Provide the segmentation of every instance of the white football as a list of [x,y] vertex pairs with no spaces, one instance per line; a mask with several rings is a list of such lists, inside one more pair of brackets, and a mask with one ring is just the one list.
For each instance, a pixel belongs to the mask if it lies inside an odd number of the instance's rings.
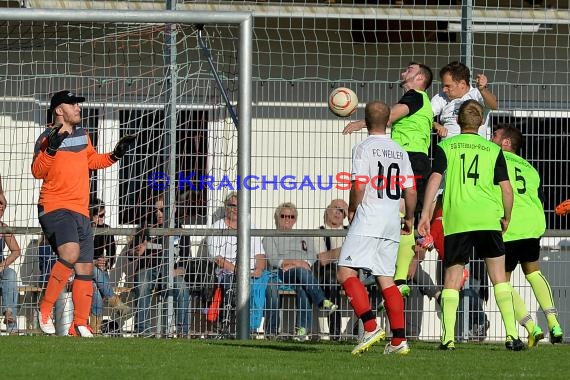
[[348,88],[342,87],[338,87],[333,90],[330,94],[328,103],[330,111],[334,114],[340,117],[348,117],[356,111],[358,104],[358,100],[357,96],[354,91]]

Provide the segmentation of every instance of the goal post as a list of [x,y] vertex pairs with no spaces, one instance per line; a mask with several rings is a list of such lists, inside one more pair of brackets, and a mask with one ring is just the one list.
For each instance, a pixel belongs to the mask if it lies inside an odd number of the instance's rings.
[[[4,132],[14,139],[2,162],[5,169],[9,161],[18,165],[19,176],[1,172],[4,183],[19,183],[20,188],[13,195],[12,205],[24,205],[14,225],[16,232],[30,233],[39,231],[33,204],[38,201],[39,187],[28,174],[33,144],[49,116],[44,117],[52,93],[67,88],[88,99],[83,105],[83,121],[89,129],[98,130],[99,152],[109,152],[122,134],[143,132],[148,125],[153,131],[160,122],[164,131],[154,142],[152,131],[138,138],[137,143],[144,143],[138,154],[164,157],[159,160],[167,175],[174,179],[180,171],[194,169],[192,165],[183,168],[173,162],[179,152],[176,147],[178,140],[187,138],[177,130],[182,118],[187,117],[188,134],[194,133],[199,123],[231,123],[229,115],[235,120],[233,109],[224,111],[228,104],[211,105],[219,95],[210,80],[213,73],[206,68],[197,42],[188,49],[196,25],[216,28],[214,37],[223,39],[224,25],[239,28],[239,32],[231,32],[228,45],[235,50],[218,53],[214,60],[218,67],[234,66],[232,81],[232,103],[237,104],[238,129],[237,174],[242,177],[250,176],[251,164],[252,45],[252,16],[250,12],[108,10],[76,9],[0,9],[0,21],[5,39],[0,52],[5,57],[4,78],[16,71],[3,96],[5,103],[0,110],[6,124],[26,126],[25,131]],[[249,285],[250,225],[246,222],[238,225],[237,338],[249,338]],[[116,200],[116,185],[106,186],[112,182],[122,185],[136,206],[147,201],[144,195],[137,195],[144,181],[152,172],[148,170],[141,174],[134,191],[123,184],[140,164],[130,159],[111,174],[94,174],[104,186],[92,191],[96,196]],[[165,193],[164,212],[170,229],[178,226],[174,220],[179,193],[173,184]],[[246,191],[239,191],[239,218],[243,221],[250,221],[250,194]],[[119,214],[119,225],[138,224],[128,215],[141,213],[122,210],[116,203],[108,203],[107,207],[115,216]],[[205,136],[192,135],[194,144],[205,147],[201,164],[212,160],[207,150],[213,140],[205,131]],[[168,238],[168,288],[172,290],[174,238]],[[206,202],[204,210],[190,216],[189,220],[207,220],[210,213]],[[118,108],[121,121],[97,117]],[[163,65],[153,62],[163,49]],[[216,58],[229,56],[232,62],[216,62]],[[204,109],[215,116],[202,121]],[[137,60],[147,62],[136,67],[128,66]],[[162,229],[162,236],[174,235],[168,229]],[[187,116],[180,116],[180,110],[191,110]],[[169,295],[168,310],[172,311],[172,297]],[[23,102],[30,107],[21,112]],[[146,54],[146,48],[157,54]]]

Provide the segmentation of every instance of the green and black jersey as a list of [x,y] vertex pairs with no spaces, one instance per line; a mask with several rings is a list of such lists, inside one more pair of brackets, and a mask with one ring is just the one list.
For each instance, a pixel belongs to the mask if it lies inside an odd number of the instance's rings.
[[509,179],[504,156],[499,146],[476,134],[460,134],[460,135],[444,140],[437,145],[434,154],[433,171],[445,175],[445,186],[443,204],[443,223],[445,236],[463,232],[489,230],[501,231],[500,219],[504,216],[504,211],[499,183]]
[[391,138],[395,141],[407,152],[419,152],[427,155],[431,139],[431,132],[433,121],[433,113],[429,97],[426,92],[414,90],[408,90],[397,103],[406,105],[409,110],[409,114],[394,122],[391,127]]
[[513,153],[507,152],[503,152],[506,160],[510,181],[513,188],[514,200],[511,220],[508,228],[506,232],[503,236],[504,242],[532,238],[538,238],[542,236],[546,228],[545,216],[542,201],[541,181],[537,171],[528,161]]

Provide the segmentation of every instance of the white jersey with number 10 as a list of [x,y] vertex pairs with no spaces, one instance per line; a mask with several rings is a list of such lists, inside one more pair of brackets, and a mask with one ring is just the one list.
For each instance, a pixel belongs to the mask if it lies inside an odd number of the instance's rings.
[[378,237],[396,241],[400,240],[401,223],[399,213],[400,200],[404,189],[415,187],[414,175],[408,155],[402,148],[387,135],[371,135],[353,148],[352,179],[367,182],[364,196],[362,202],[358,207],[348,233],[356,235]]

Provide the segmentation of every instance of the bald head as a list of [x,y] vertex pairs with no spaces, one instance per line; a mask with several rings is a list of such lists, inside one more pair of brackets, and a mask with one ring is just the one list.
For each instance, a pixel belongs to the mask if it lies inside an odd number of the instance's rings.
[[390,113],[390,108],[384,102],[380,101],[373,101],[368,103],[365,108],[365,121],[369,132],[385,132],[387,124],[389,119]]

